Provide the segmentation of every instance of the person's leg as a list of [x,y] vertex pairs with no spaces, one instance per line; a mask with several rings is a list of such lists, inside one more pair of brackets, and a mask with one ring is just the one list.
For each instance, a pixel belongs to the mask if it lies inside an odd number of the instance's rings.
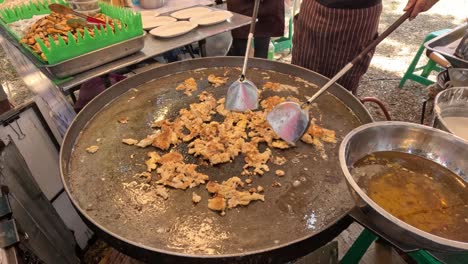
[[74,106],[75,111],[78,112],[89,102],[95,97],[101,93],[106,89],[105,80],[101,77],[96,77],[94,78],[89,80],[81,84],[79,91],[78,99]]
[[233,38],[231,53],[230,55],[233,56],[244,56],[247,45],[247,39],[245,39]]
[[254,57],[261,58],[265,58],[265,60],[268,56],[268,52],[270,41],[270,37],[255,37],[254,40]]

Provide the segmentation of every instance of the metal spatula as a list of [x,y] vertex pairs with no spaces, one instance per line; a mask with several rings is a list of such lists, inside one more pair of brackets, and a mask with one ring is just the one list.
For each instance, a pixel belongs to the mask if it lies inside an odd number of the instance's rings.
[[246,71],[248,62],[249,52],[255,30],[255,26],[259,8],[260,0],[255,0],[254,8],[247,43],[244,60],[242,71],[240,78],[236,82],[232,83],[228,90],[225,103],[225,108],[229,110],[243,112],[247,110],[253,110],[258,108],[258,102],[259,92],[255,84],[250,81],[246,79]]
[[355,65],[359,61],[366,55],[391,33],[403,23],[410,15],[411,10],[405,13],[384,32],[370,44],[356,57],[342,69],[316,93],[304,103],[300,104],[291,101],[280,103],[267,114],[266,119],[276,134],[289,143],[293,144],[302,137],[308,128],[309,124],[310,124],[308,108],[305,106],[310,104],[322,94]]

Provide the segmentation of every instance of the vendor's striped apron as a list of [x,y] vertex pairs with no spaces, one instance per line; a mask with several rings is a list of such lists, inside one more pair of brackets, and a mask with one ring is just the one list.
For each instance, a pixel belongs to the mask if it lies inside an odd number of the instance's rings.
[[[331,78],[334,75],[356,56],[372,40],[377,37],[379,18],[382,11],[382,4],[378,4],[369,8],[355,9],[345,9],[329,8],[322,5],[313,0],[304,0],[301,7],[300,13],[294,24],[293,48],[292,53],[292,63],[309,69]],[[358,86],[360,78],[368,69],[374,51],[372,51],[348,72],[348,73],[338,80],[339,84],[352,91],[355,92]]]

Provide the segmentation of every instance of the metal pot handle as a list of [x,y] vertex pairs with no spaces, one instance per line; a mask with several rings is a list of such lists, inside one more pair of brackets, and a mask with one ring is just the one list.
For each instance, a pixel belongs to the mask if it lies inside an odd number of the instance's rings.
[[408,243],[404,241],[405,237],[401,235],[401,240],[397,240],[393,237],[397,236],[390,236],[375,226],[372,222],[367,219],[373,216],[366,215],[359,207],[354,207],[349,214],[353,219],[363,226],[371,231],[379,237],[384,239],[397,248],[404,252],[413,252],[418,250],[421,248],[415,247],[412,243]]
[[388,111],[386,107],[382,101],[377,98],[373,97],[365,97],[361,99],[360,98],[361,103],[370,102],[377,104],[380,108],[384,114],[386,118],[387,121],[391,121],[392,120]]
[[439,53],[434,51],[433,52],[429,52],[428,50],[427,55],[428,57],[439,65],[445,68],[450,68],[451,66],[450,62],[444,57]]

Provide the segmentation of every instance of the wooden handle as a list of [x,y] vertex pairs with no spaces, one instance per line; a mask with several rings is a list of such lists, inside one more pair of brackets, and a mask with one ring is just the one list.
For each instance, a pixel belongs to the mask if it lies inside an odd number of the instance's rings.
[[447,68],[451,67],[451,65],[449,61],[439,53],[437,52],[433,52],[429,53],[429,58],[435,62],[439,65],[445,68]]

